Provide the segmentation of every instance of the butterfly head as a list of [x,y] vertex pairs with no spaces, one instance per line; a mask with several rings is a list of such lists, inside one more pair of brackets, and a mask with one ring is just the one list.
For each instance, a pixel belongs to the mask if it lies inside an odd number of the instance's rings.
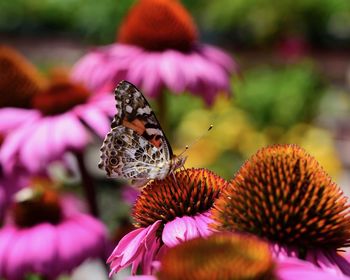
[[168,173],[172,173],[173,172],[179,168],[181,168],[185,163],[187,159],[187,156],[183,156],[181,155],[179,156],[174,156],[171,161],[170,172]]

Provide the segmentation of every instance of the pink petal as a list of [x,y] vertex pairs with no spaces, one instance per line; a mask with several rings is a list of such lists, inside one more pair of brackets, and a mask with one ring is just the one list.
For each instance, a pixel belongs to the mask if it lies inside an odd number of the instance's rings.
[[230,55],[229,55],[223,51],[215,47],[208,45],[203,45],[201,46],[200,47],[200,52],[207,58],[213,62],[214,62],[222,67],[228,72],[230,73],[234,71],[237,71],[238,66],[237,65],[232,59]]
[[20,126],[32,121],[35,120],[40,117],[40,113],[38,111],[34,110],[23,109],[15,108],[4,108],[0,109],[0,132],[1,134],[5,134],[14,129],[16,129]]
[[8,254],[12,247],[13,242],[16,238],[16,229],[11,227],[5,227],[7,228],[2,228],[0,231],[0,276],[6,276],[5,272],[7,267],[7,262]]
[[296,280],[294,279],[303,280],[309,280],[313,279],[322,280],[333,280],[350,279],[350,278],[341,275],[337,275],[333,273],[329,273],[323,270],[308,262],[300,260],[296,258],[286,258],[280,259],[277,263],[277,273],[278,279],[283,280]]
[[32,125],[27,124],[26,126],[23,126],[13,132],[7,136],[2,144],[0,151],[0,160],[4,169],[5,173],[10,173],[14,170],[13,169],[15,166],[17,158],[17,155],[25,142],[27,138],[31,133],[32,129]]
[[56,126],[57,132],[57,141],[60,141],[65,144],[65,149],[75,149],[80,150],[86,146],[90,140],[90,137],[87,131],[77,118],[73,114],[67,113],[58,117],[60,118],[59,123],[59,127]]
[[199,234],[196,221],[191,217],[185,216],[180,218],[178,217],[176,218],[172,221],[165,224],[162,235],[162,239],[165,245],[169,246],[167,247],[172,247],[184,241],[189,240],[195,237],[199,236]]
[[30,241],[27,245],[27,248],[23,248],[23,254],[27,254],[31,258],[32,262],[31,267],[31,271],[36,272],[43,275],[54,275],[55,268],[57,260],[56,257],[56,234],[55,227],[50,224],[46,223],[45,224],[41,224],[32,228],[28,234],[30,234]]
[[85,108],[79,112],[79,115],[84,122],[99,136],[102,138],[104,138],[110,128],[110,120],[105,114],[101,112],[97,106],[96,107],[90,106],[85,106]]
[[23,229],[16,232],[16,236],[13,240],[11,246],[11,250],[8,250],[8,253],[6,259],[5,271],[4,273],[8,279],[22,279],[22,277],[30,271],[32,259],[31,255],[26,254],[26,249],[30,243],[31,239],[31,235],[28,229]]
[[151,54],[153,55],[148,55],[145,62],[145,67],[144,67],[147,74],[148,75],[144,75],[141,88],[143,89],[145,94],[150,97],[157,97],[161,92],[161,78],[160,74],[158,70],[158,67],[160,59],[160,55],[156,54]]
[[185,90],[186,82],[186,78],[181,70],[181,67],[178,66],[179,62],[177,60],[176,52],[172,50],[168,50],[164,52],[160,61],[159,68],[159,73],[164,81],[165,84],[167,88],[174,92],[179,93],[183,92]]
[[209,213],[204,213],[206,214],[200,214],[193,217],[195,220],[197,225],[197,229],[199,234],[201,237],[205,237],[210,235],[214,232],[208,227],[208,225],[213,223],[213,221],[210,217],[209,219]]
[[20,159],[23,164],[28,170],[32,172],[36,172],[44,168],[49,161],[48,158],[51,152],[50,147],[50,124],[45,118],[32,125],[32,129],[31,134],[27,135],[26,140],[21,144],[23,145],[19,155]]
[[126,280],[156,280],[158,279],[154,276],[148,275],[141,275],[137,276],[131,276],[126,278]]

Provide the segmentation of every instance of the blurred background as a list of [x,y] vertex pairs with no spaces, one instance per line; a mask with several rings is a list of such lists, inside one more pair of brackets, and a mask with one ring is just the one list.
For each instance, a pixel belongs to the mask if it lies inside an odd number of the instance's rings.
[[[187,167],[206,167],[229,180],[248,157],[261,147],[277,143],[291,143],[300,145],[315,157],[346,193],[350,195],[350,0],[287,0],[278,2],[270,0],[239,0],[197,1],[183,0],[183,4],[189,11],[197,25],[200,41],[217,46],[226,51],[238,65],[239,71],[231,77],[232,96],[218,96],[210,107],[199,97],[185,92],[180,95],[173,95],[170,90],[166,92],[166,132],[174,150],[178,153],[204,133],[203,137],[189,149]],[[118,28],[126,14],[135,1],[127,0],[13,0],[0,2],[0,43],[14,48],[21,53],[43,73],[54,67],[70,68],[85,54],[96,47],[115,43]],[[123,191],[96,169],[100,140],[86,150],[88,158],[88,167],[98,183],[98,199],[100,203],[102,218],[112,232],[128,218],[130,205],[122,201]],[[105,279],[103,268],[89,264],[81,271],[76,271],[72,279],[87,279],[86,270],[95,275],[93,279]],[[213,124],[214,128],[206,134],[208,124]],[[157,111],[156,103],[150,99]]]

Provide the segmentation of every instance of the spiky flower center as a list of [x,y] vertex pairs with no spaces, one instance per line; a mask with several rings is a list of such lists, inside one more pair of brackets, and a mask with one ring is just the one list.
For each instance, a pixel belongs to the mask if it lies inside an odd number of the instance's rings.
[[181,51],[189,51],[192,47],[193,43],[197,38],[197,34],[195,25],[190,15],[178,0],[139,0],[132,8],[119,29],[118,40],[119,42],[129,44],[136,45],[151,51],[160,51],[168,49],[173,49]]
[[0,46],[0,107],[16,107],[29,108],[31,98],[45,87],[46,82],[34,66],[27,61],[27,60],[14,50],[5,46]]
[[161,260],[161,267],[157,278],[161,280],[190,280],[194,279],[209,280],[271,280],[276,279],[273,274],[274,270],[274,265],[267,244],[255,238],[242,235],[219,234],[210,236],[206,239],[202,238],[198,238],[182,243],[175,247],[169,249]]
[[165,223],[173,220],[177,217],[188,216],[193,216],[208,211],[212,206],[215,200],[218,196],[220,192],[227,184],[225,180],[216,175],[212,172],[205,169],[185,169],[177,172],[168,176],[163,180],[156,180],[149,183],[142,191],[135,204],[133,212],[133,217],[135,221],[135,225],[139,227],[146,227],[152,224],[158,220],[161,220]]
[[53,224],[58,224],[61,220],[62,216],[62,212],[58,195],[52,188],[48,188],[48,186],[52,185],[52,182],[46,179],[40,178],[36,178],[31,182],[30,186],[18,192],[15,197],[15,202],[12,208],[12,216],[17,226],[22,227],[31,227],[38,224],[46,222]]
[[349,208],[347,198],[343,196],[342,192],[321,167],[318,162],[301,148],[295,145],[278,145],[261,149],[244,164],[218,200],[212,213],[212,217],[216,222],[215,227],[220,230],[225,230],[252,233],[282,245],[293,245],[300,249],[315,248],[330,248],[334,249],[342,247],[349,246],[350,234]]
[[54,115],[63,113],[68,111],[73,108],[77,105],[82,104],[86,102],[90,95],[86,88],[84,86],[71,82],[65,73],[55,73],[52,77],[49,86],[43,91],[39,94],[35,95],[32,100],[32,107],[33,107],[39,110],[45,115]]

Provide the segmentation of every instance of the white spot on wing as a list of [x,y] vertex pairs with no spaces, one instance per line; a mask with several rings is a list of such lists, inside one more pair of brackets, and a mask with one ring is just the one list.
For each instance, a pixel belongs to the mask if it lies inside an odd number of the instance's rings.
[[151,128],[147,128],[146,131],[148,135],[162,135],[161,131],[159,129]]
[[144,114],[149,114],[147,115],[151,114],[151,108],[148,106],[147,106],[143,108],[138,108],[137,111],[137,113],[141,115]]
[[131,113],[133,109],[132,108],[130,105],[127,105],[125,108],[125,109],[127,113]]

